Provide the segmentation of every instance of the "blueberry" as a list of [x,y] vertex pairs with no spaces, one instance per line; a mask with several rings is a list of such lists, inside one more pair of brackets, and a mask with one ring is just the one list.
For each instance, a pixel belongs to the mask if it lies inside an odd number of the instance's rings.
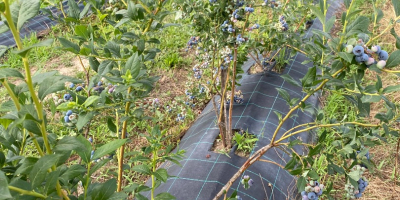
[[66,113],[66,117],[67,116],[73,115],[71,114],[73,113],[72,110],[68,110]]
[[97,84],[97,86],[101,86],[102,84],[102,82],[100,80]]
[[356,62],[361,63],[362,61],[362,57],[360,56],[356,56],[355,58]]
[[362,195],[361,191],[360,193],[356,194],[355,195],[356,198],[360,198]]
[[317,197],[316,193],[312,192],[309,192],[308,195],[307,195],[310,200],[315,200]]
[[379,60],[385,60],[386,61],[387,60],[389,56],[387,52],[383,50],[381,52],[380,50],[379,56]]
[[91,143],[93,143],[93,138],[91,137],[89,137],[88,141]]
[[369,58],[370,57],[366,54],[362,54],[361,59],[362,57],[362,62],[367,62]]
[[306,191],[302,191],[301,194],[303,196],[307,194],[307,192]]
[[76,87],[75,86],[74,82],[73,84],[72,82],[69,87],[72,88]]
[[91,152],[91,160],[95,152],[93,149]]
[[64,96],[64,100],[70,100],[71,99],[71,95],[69,94],[65,94]]
[[358,45],[354,47],[353,50],[353,54],[355,54],[357,56],[361,56],[364,52],[364,48],[361,46]]
[[83,87],[81,86],[79,86],[76,88],[76,92],[79,92],[83,90]]
[[64,116],[64,120],[66,124],[67,123],[70,122],[69,117],[70,116]]

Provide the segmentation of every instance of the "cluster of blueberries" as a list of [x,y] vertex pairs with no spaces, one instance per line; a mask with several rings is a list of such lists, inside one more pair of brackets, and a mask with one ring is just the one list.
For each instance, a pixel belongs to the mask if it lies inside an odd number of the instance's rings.
[[[242,104],[244,101],[243,99],[244,97],[241,91],[242,90],[239,90],[235,92],[234,97],[234,102],[238,104]],[[230,100],[229,98],[226,100],[228,106],[230,104]],[[230,94],[228,94],[228,98],[229,96],[230,98]]]
[[363,175],[363,174],[366,170],[366,168],[361,166],[362,165],[355,165],[351,170],[352,172],[356,171],[360,173],[359,174],[361,178],[357,181],[358,183],[358,188],[354,187],[353,185],[349,183],[345,185],[345,189],[347,192],[347,198],[353,199],[358,198],[360,198],[368,185],[368,182],[366,178],[361,176]]
[[231,33],[235,32],[235,30],[231,24],[228,24],[228,20],[226,20],[226,22],[225,20],[221,26],[221,30],[224,32],[228,32]]
[[[83,82],[81,87],[80,85],[75,88],[75,91],[78,92],[82,91],[83,89],[84,86],[85,88],[85,82],[84,84]],[[73,89],[75,86],[74,82],[73,84],[72,82],[69,86],[70,89]]]
[[191,37],[187,43],[187,47],[186,51],[188,51],[188,49],[191,49],[195,46],[200,42],[200,38],[199,37],[191,36]]
[[180,112],[177,116],[176,121],[179,122],[183,122],[185,118],[185,115],[181,113]]
[[281,25],[281,29],[284,31],[287,31],[289,28],[288,24],[286,23],[285,16],[281,15],[279,18],[279,21]]
[[376,64],[378,68],[383,69],[386,65],[386,61],[388,60],[389,56],[388,51],[387,53],[384,49],[383,51],[380,46],[373,46],[369,49],[363,45],[363,41],[359,39],[359,45],[354,46],[354,47],[351,45],[347,45],[346,48],[346,52],[348,53],[352,53],[356,56],[355,58],[356,62],[361,63],[365,63],[368,67],[373,64]]
[[74,114],[72,110],[68,110],[65,115],[64,118],[64,122],[67,123],[71,123],[76,124],[77,122],[77,116],[75,112]]
[[250,7],[246,7],[244,8],[245,12],[253,13],[254,12],[254,8]]
[[[276,2],[277,1],[273,0],[271,2],[271,8],[274,8],[276,6]],[[264,0],[264,3],[261,4],[264,6],[268,5],[268,0]]]
[[243,177],[241,181],[241,183],[245,189],[249,189],[252,185],[253,187],[254,181],[247,175],[243,176]]
[[196,79],[200,79],[202,76],[202,72],[199,68],[198,66],[194,66],[193,68],[194,76]]
[[236,38],[237,43],[240,44],[245,42],[247,40],[243,38],[241,34],[238,34]]
[[253,26],[249,28],[249,31],[251,31],[255,29],[259,29],[260,27],[260,25],[258,24],[254,24]]
[[304,200],[318,200],[321,195],[322,195],[324,187],[324,185],[319,183],[320,182],[312,180],[308,182],[306,188],[305,186],[305,190],[301,192],[302,198]]

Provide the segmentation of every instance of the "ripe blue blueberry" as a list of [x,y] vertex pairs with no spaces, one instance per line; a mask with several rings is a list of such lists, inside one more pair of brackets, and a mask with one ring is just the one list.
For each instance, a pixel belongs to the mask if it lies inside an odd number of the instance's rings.
[[71,95],[67,93],[67,94],[64,95],[64,100],[70,100],[71,99]]
[[310,200],[315,200],[317,197],[316,193],[312,192],[309,192],[308,195],[307,195]]
[[302,191],[301,194],[302,196],[307,195],[307,192],[306,191]]
[[72,88],[76,87],[75,86],[74,82],[73,84],[72,82],[69,87]]
[[73,115],[71,114],[73,113],[72,110],[68,110],[66,113],[66,117],[67,116]]
[[91,137],[89,137],[88,141],[91,143],[93,143],[93,138]]
[[91,160],[95,152],[93,149],[91,152],[91,158],[90,156]]
[[362,61],[362,56],[356,56],[355,58],[356,62],[360,63],[364,61]]
[[64,116],[64,119],[65,123],[69,123],[70,122],[69,117],[70,116]]
[[81,86],[79,86],[76,88],[76,92],[79,92],[83,90],[83,87]]
[[364,48],[362,46],[358,45],[354,47],[353,50],[353,54],[357,56],[361,56],[364,52]]
[[97,84],[97,86],[101,86],[102,84],[102,82],[100,80]]
[[387,60],[389,56],[387,52],[383,50],[381,50],[379,54],[379,60],[385,60],[386,61]]
[[369,58],[368,54],[362,54],[361,58],[363,59],[361,59],[362,61],[363,62],[367,62]]

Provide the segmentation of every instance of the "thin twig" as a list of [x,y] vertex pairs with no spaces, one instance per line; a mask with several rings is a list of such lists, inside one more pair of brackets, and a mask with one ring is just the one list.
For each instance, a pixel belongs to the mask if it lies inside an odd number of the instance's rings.
[[268,197],[267,192],[265,186],[263,182],[263,180],[260,173],[259,172],[259,176],[264,190],[265,194],[265,195],[267,199],[268,200]]

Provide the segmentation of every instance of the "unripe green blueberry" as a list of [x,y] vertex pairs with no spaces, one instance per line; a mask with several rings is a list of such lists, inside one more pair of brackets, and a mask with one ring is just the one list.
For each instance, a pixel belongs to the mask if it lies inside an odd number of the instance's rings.
[[314,181],[310,181],[309,183],[311,186],[315,186],[315,182]]
[[386,65],[386,61],[385,60],[381,60],[377,63],[377,67],[380,69],[383,69]]
[[346,48],[346,52],[348,53],[352,53],[354,47],[352,46],[354,45],[347,45]]

